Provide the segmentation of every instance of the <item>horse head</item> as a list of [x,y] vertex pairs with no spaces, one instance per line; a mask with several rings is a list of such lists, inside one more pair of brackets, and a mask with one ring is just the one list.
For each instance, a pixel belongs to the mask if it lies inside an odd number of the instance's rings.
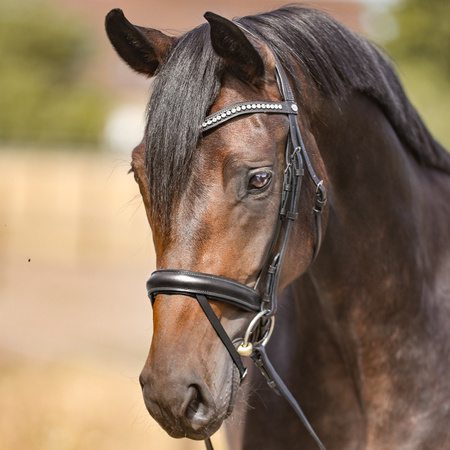
[[[286,149],[290,126],[288,114],[253,113],[237,116],[205,131],[201,129],[207,115],[215,121],[214,114],[231,115],[228,107],[254,102],[258,110],[283,101],[277,81],[275,56],[265,43],[235,23],[211,13],[204,14],[208,23],[177,39],[167,36],[160,31],[134,26],[116,9],[107,16],[106,26],[109,37],[119,55],[135,70],[149,76],[157,75],[150,101],[147,130],[142,143],[133,151],[132,168],[143,198],[154,239],[158,269],[173,269],[225,277],[262,292],[268,275],[262,271],[283,244],[275,237],[283,193],[291,188],[286,183]],[[159,294],[154,304],[154,333],[148,358],[140,378],[146,405],[150,413],[171,436],[203,439],[215,432],[232,411],[240,384],[239,372],[199,305],[190,296]],[[277,294],[308,268],[313,258],[316,232],[313,209],[317,186],[307,180],[298,201],[298,219],[293,222],[290,239],[302,245],[287,245],[276,290]],[[210,298],[210,304],[233,344],[238,346],[255,313]],[[313,136],[309,131],[306,109],[314,106],[302,104],[303,111],[293,120],[299,120],[303,138],[313,165],[327,185],[325,169]],[[283,223],[277,233],[286,233]]]

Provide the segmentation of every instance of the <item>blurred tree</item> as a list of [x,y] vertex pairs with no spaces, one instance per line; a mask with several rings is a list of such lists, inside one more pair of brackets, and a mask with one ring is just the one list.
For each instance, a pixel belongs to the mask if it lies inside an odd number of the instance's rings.
[[82,24],[62,13],[49,3],[41,0],[28,1],[0,0],[0,55],[0,142],[31,142],[41,144],[92,144],[98,142],[102,131],[107,111],[105,97],[99,94],[99,89],[88,85],[81,76],[89,56],[90,48],[89,34]]
[[406,60],[429,63],[433,65],[444,72],[446,77],[450,78],[450,0],[404,0],[394,6],[394,11],[399,27],[400,32],[398,38],[389,44],[388,48],[396,57]]
[[401,0],[394,3],[392,7],[392,12],[397,22],[399,30],[398,36],[393,40],[385,45],[388,51],[398,63],[399,72],[408,94],[434,135],[446,148],[450,149],[450,44],[450,0]]

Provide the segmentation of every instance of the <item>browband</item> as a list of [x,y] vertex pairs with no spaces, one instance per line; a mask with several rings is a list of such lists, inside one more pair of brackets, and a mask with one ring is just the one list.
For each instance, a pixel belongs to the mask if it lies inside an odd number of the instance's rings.
[[206,131],[215,127],[237,116],[245,114],[264,113],[298,114],[298,105],[293,101],[253,101],[251,102],[240,102],[227,107],[205,118],[201,126],[201,131]]

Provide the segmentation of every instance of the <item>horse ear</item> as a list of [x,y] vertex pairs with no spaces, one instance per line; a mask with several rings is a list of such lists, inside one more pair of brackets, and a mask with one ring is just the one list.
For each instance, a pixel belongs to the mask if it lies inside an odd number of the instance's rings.
[[105,26],[107,34],[111,43],[121,58],[132,68],[136,71],[150,76],[154,75],[157,69],[164,59],[176,39],[168,36],[157,30],[135,26],[128,21],[120,9],[113,9],[107,15],[105,21]]
[[261,80],[265,72],[264,62],[262,57],[243,32],[236,24],[218,15],[208,11],[204,16],[210,25],[211,40],[214,51],[227,62],[229,68],[237,73],[237,75],[244,78],[244,80],[253,83]]

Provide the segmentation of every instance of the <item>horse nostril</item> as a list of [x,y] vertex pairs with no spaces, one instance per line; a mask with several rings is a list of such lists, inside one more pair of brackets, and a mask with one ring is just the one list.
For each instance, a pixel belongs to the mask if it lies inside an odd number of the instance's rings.
[[186,409],[185,414],[186,418],[190,420],[191,420],[195,417],[199,410],[199,408],[201,404],[201,396],[199,391],[197,387],[195,386],[190,386],[189,389],[189,397],[190,395],[189,403]]
[[205,399],[199,386],[195,385],[190,385],[188,389],[187,405],[184,413],[185,419],[187,419],[192,430],[197,431],[201,430],[210,423],[214,414],[214,409]]

